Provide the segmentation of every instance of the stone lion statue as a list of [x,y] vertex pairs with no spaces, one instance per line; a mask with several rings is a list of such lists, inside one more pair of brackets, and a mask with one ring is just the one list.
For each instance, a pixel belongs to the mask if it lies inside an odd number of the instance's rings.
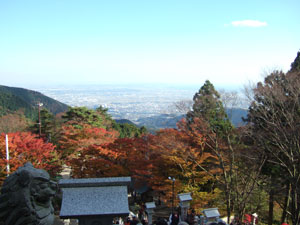
[[27,163],[22,167],[18,168],[18,170],[11,174],[4,182],[1,190],[0,201],[0,220],[4,222],[4,225],[52,225],[54,220],[54,210],[51,201],[57,190],[57,184],[50,180],[49,174],[43,170],[34,168],[31,163]]

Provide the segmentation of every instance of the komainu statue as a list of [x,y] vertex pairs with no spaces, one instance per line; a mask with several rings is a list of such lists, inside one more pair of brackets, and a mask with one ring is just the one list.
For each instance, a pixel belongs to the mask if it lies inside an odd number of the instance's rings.
[[0,220],[4,222],[5,225],[52,225],[54,221],[54,210],[51,201],[57,190],[57,186],[55,182],[51,181],[48,173],[43,170],[34,168],[31,163],[27,163],[22,167],[18,168],[18,170],[11,174],[4,182],[1,190],[0,201]]

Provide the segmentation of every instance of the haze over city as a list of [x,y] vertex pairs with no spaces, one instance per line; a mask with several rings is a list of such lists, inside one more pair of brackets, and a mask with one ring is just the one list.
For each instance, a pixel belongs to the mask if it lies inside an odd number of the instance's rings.
[[256,82],[262,79],[261,74],[270,68],[278,68],[287,72],[299,49],[300,32],[298,28],[300,24],[299,0],[275,1],[271,0],[261,1],[257,0],[251,1],[182,1],[176,0],[156,1],[139,1],[135,0],[123,1],[62,1],[58,0],[46,1],[31,0],[0,1],[0,76],[2,85],[15,86],[27,88],[47,86],[89,84],[138,84],[142,83],[191,84],[200,87],[207,78],[217,87],[238,88],[250,80]]

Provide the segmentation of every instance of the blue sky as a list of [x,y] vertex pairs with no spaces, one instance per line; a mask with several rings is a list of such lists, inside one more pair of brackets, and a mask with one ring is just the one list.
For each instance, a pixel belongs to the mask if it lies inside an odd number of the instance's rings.
[[228,0],[224,1],[180,0],[102,0],[16,0],[10,1],[0,0],[0,84],[12,86],[26,87],[30,85],[85,84],[159,83],[178,84],[199,84],[199,88],[207,78],[217,86],[241,86],[250,80],[256,82],[261,79],[263,71],[278,68],[287,71],[300,48],[300,0],[264,0],[238,1]]

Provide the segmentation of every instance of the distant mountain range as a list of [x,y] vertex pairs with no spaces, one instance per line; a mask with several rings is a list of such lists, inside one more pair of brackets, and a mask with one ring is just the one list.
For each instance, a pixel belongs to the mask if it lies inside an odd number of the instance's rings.
[[137,125],[131,121],[127,119],[115,119],[116,122],[120,124],[126,124]]
[[5,86],[0,85],[0,116],[9,113],[17,111],[21,109],[24,110],[25,115],[30,118],[33,118],[37,111],[37,103],[42,103],[44,108],[48,109],[51,113],[56,114],[66,111],[68,109],[68,105],[65,104],[44,95],[38,92],[22,88],[11,87]]
[[238,108],[229,108],[225,110],[228,116],[232,123],[235,127],[239,127],[245,125],[245,123],[242,118],[247,119],[248,109]]
[[[186,116],[185,115],[167,114],[162,114],[158,115],[155,115],[155,116],[139,118],[136,123],[140,126],[144,126],[151,130],[151,131],[159,129],[168,128],[176,128],[176,125],[178,121],[179,121]],[[231,108],[226,110],[229,118],[235,127],[237,127],[241,126],[245,124],[242,119],[247,117],[247,111],[246,109],[238,108]]]

